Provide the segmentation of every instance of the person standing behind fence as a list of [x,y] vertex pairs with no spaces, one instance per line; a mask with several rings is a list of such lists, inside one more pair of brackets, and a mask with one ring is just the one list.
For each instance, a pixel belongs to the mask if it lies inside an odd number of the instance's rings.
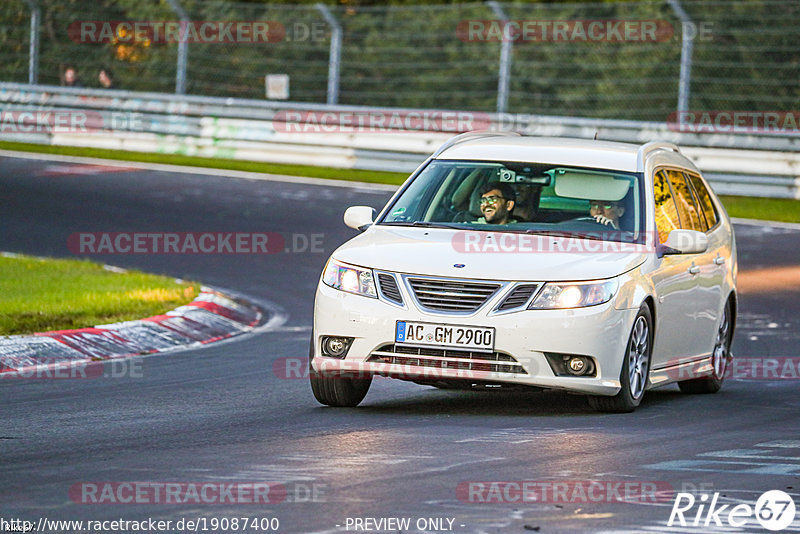
[[114,79],[112,71],[110,69],[103,67],[105,68],[101,68],[98,74],[98,80],[100,84],[101,88],[108,89],[116,89],[117,85]]
[[68,87],[83,87],[83,85],[80,81],[78,77],[76,69],[74,66],[68,65],[65,69],[63,74],[63,78],[62,85]]

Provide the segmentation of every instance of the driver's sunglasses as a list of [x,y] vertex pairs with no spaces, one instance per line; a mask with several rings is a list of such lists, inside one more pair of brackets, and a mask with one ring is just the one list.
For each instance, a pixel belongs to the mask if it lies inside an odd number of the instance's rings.
[[594,209],[601,208],[601,207],[607,210],[609,210],[617,206],[615,205],[617,204],[612,203],[590,202],[590,208]]
[[488,204],[494,205],[501,201],[506,200],[502,197],[494,196],[491,196],[487,197],[481,197],[480,202],[481,205]]

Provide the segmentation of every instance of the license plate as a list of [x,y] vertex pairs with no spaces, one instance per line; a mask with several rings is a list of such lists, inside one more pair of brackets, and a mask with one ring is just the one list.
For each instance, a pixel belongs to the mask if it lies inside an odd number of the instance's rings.
[[455,348],[478,351],[493,352],[494,346],[495,328],[479,327],[403,321],[396,321],[396,343],[408,345],[425,346],[444,348]]

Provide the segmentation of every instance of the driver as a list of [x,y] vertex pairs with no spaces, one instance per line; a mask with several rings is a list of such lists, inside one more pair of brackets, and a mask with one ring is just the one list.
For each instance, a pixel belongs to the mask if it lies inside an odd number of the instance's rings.
[[590,215],[597,223],[609,226],[616,230],[620,230],[619,223],[619,219],[624,214],[625,208],[615,201],[608,201],[592,200],[590,203]]
[[480,201],[480,208],[483,215],[476,222],[480,224],[507,224],[517,222],[510,216],[515,204],[516,196],[514,189],[507,183],[494,181],[486,184],[480,189],[481,196]]

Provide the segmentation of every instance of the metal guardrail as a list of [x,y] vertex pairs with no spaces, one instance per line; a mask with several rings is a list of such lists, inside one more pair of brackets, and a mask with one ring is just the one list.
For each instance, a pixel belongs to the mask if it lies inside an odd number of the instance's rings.
[[[445,140],[462,131],[441,117],[462,117],[470,124],[500,131],[516,131],[527,135],[593,138],[642,144],[656,139],[679,144],[704,172],[718,193],[800,199],[800,134],[790,133],[777,135],[703,134],[677,131],[665,123],[527,115],[403,109],[379,109],[362,106],[343,106],[106,90],[80,89],[0,82],[0,112],[73,110],[84,114],[86,121],[78,128],[34,128],[23,131],[12,123],[0,121],[0,139],[38,143],[191,155],[281,163],[309,164],[347,168],[410,172]],[[377,115],[402,119],[385,122],[376,133],[375,128],[326,128],[315,121],[325,117]],[[424,120],[408,121],[404,118],[421,116],[433,118],[436,128],[429,131]]]

